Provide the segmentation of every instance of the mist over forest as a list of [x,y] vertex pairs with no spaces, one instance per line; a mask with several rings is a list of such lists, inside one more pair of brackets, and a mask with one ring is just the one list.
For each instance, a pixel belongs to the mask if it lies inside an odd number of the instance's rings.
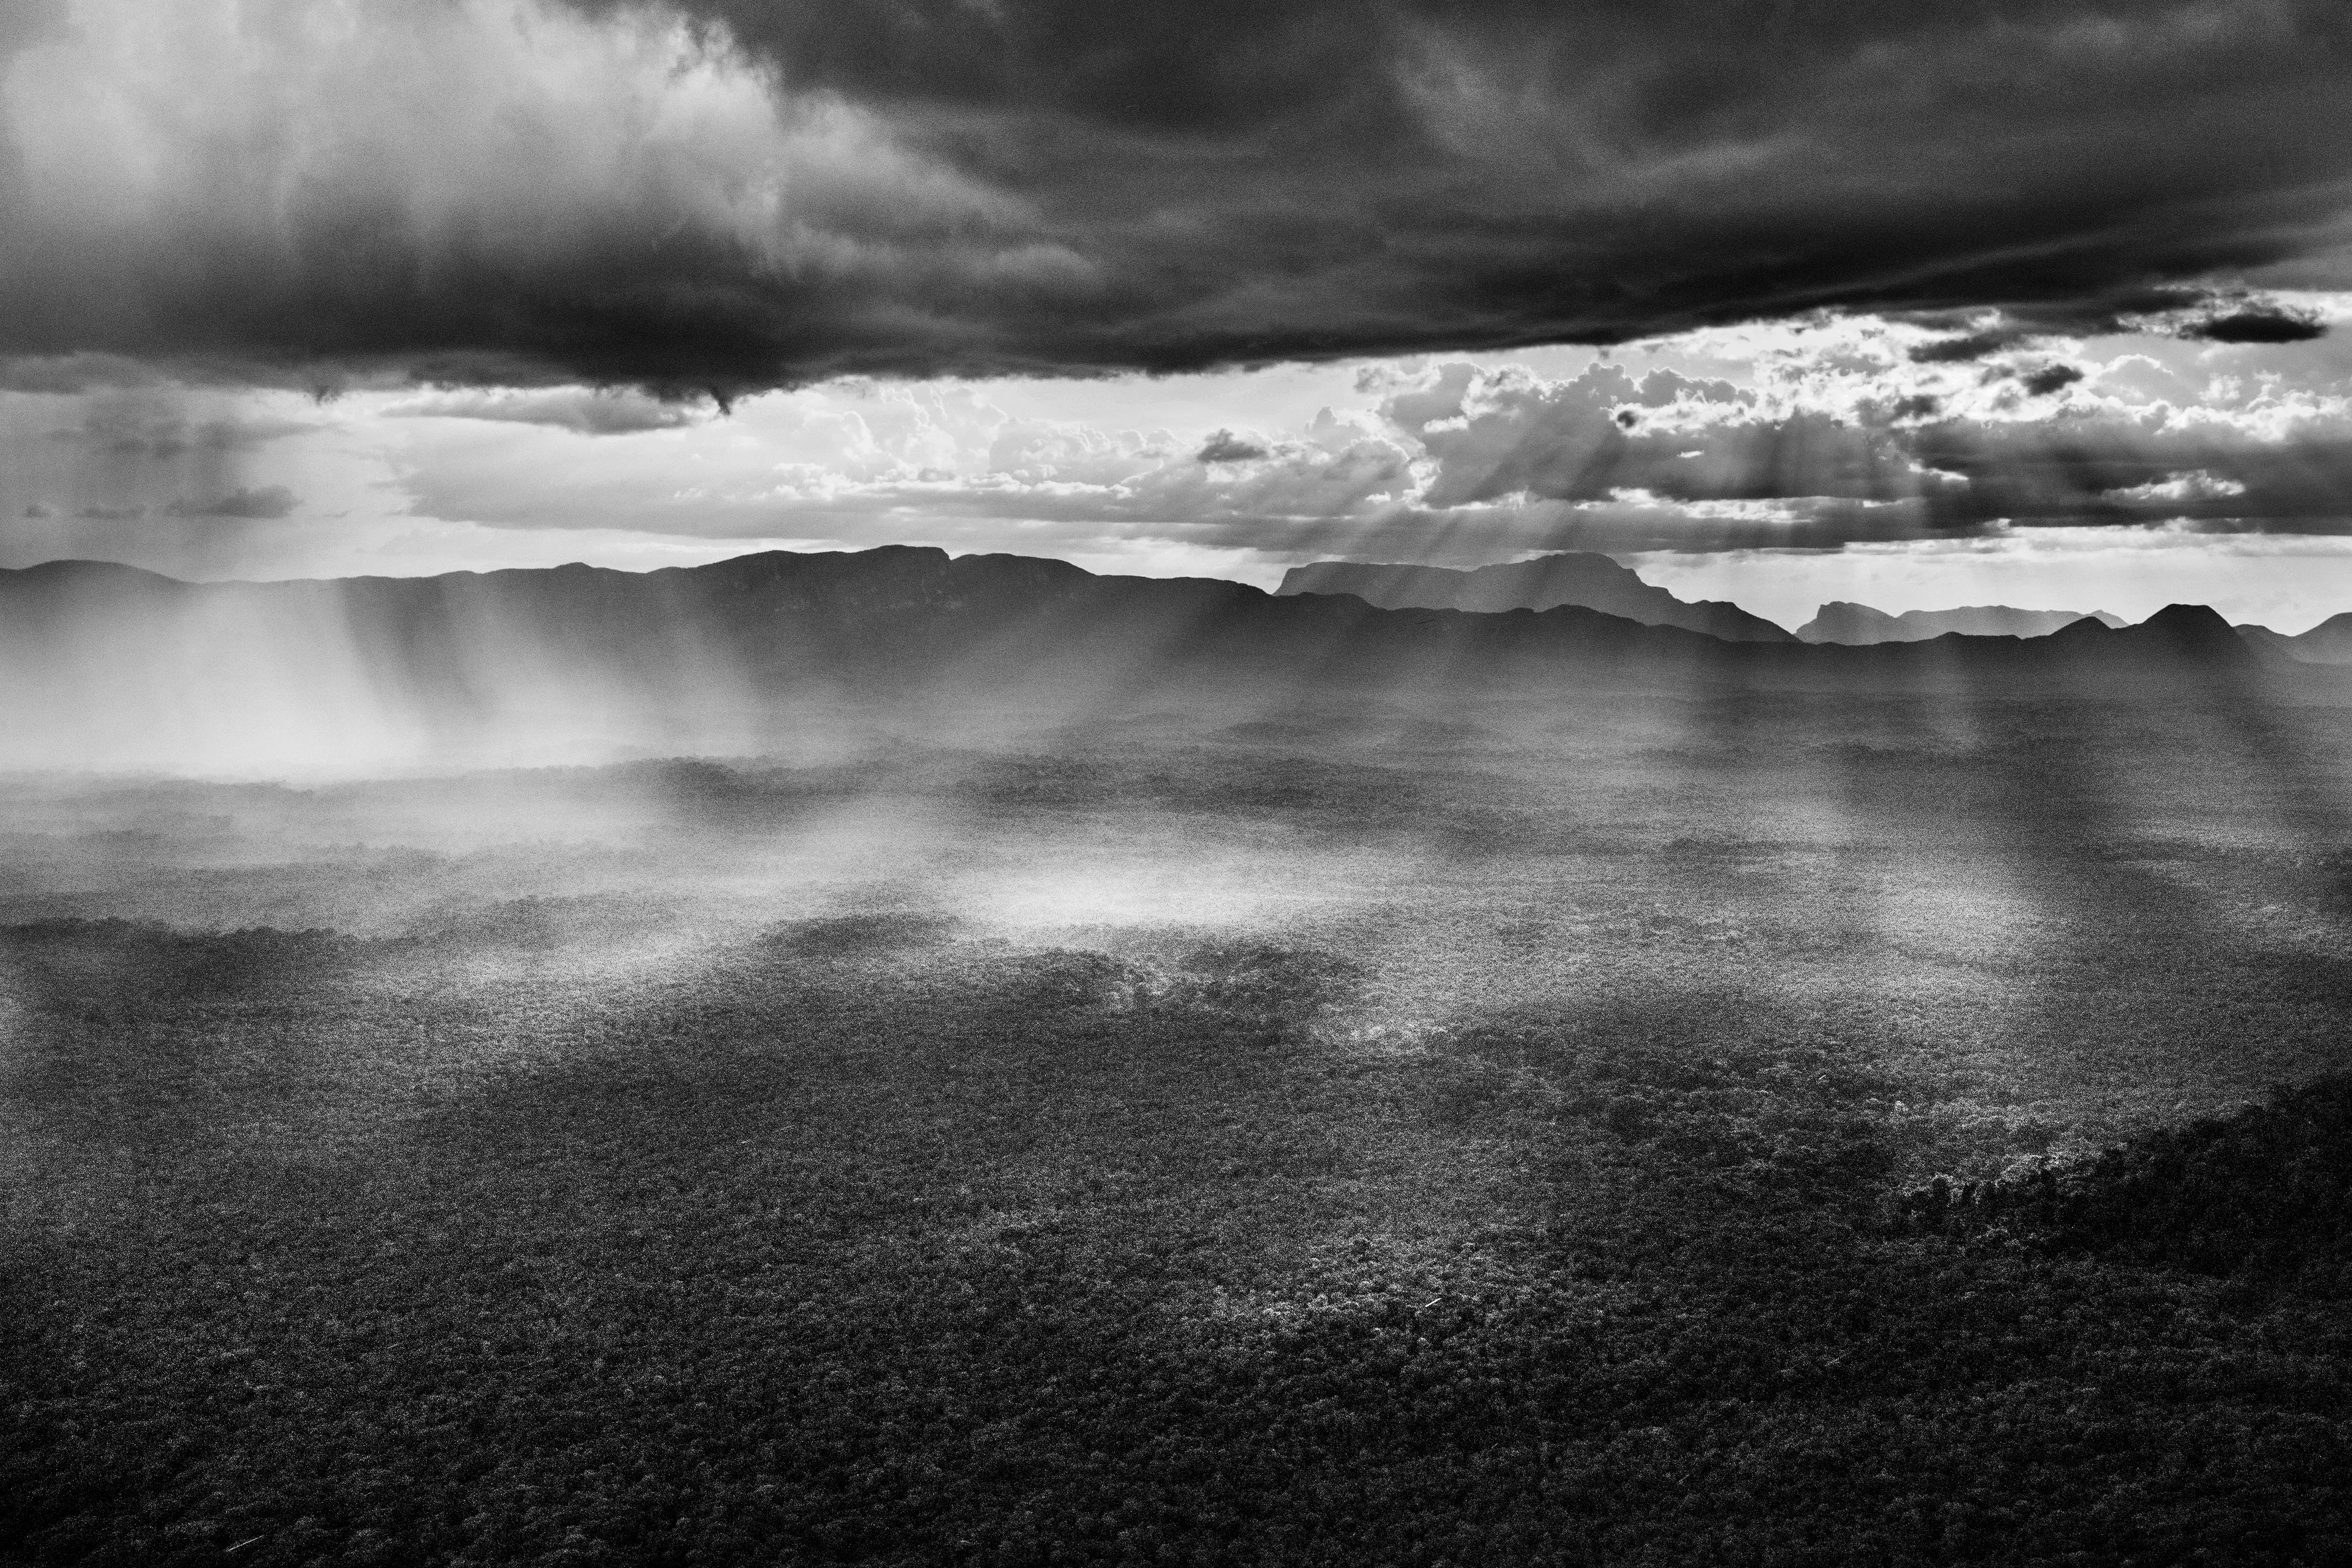
[[2352,1111],[2344,1089],[2352,685],[2185,606],[2136,626],[1865,647],[1729,641],[1590,610],[1381,609],[1358,597],[1093,576],[1053,561],[887,552],[749,557],[709,568],[206,586],[85,563],[8,575],[0,856],[0,1163],[7,1180],[0,1560],[79,1562],[2337,1562],[2352,1550],[2343,1435]]

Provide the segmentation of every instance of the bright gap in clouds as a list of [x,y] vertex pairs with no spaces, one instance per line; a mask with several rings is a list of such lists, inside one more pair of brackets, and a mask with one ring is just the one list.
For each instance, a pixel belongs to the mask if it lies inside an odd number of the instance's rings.
[[[2338,500],[2352,479],[2352,354],[2340,336],[2282,344],[2215,344],[2150,331],[2089,340],[2032,339],[1955,353],[1951,331],[1853,316],[1695,332],[1630,347],[1365,361],[1155,378],[842,381],[743,398],[730,410],[591,387],[368,390],[321,403],[289,391],[147,387],[0,394],[0,564],[69,556],[117,559],[189,577],[401,574],[585,562],[631,569],[697,563],[759,549],[862,549],[892,542],[1055,556],[1103,572],[1232,577],[1270,587],[1291,563],[1336,557],[1473,566],[1561,548],[1607,551],[1685,597],[1725,598],[1791,626],[1830,598],[1896,611],[1981,602],[2142,616],[2184,599],[2293,632],[2352,605],[2352,530]],[[2323,320],[2352,319],[2344,298],[2305,295],[2289,303]]]

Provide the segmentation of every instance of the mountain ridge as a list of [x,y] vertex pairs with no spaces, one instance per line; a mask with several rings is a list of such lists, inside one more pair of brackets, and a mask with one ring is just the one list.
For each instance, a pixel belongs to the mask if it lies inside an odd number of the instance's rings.
[[2192,687],[2242,689],[2296,665],[2254,646],[2206,606],[2177,606],[2122,631],[2085,619],[2045,639],[1958,637],[1867,647],[1731,641],[1573,605],[1497,612],[1377,607],[1354,595],[1276,595],[1224,579],[1099,576],[1056,559],[894,546],[857,552],[756,552],[703,565],[635,573],[582,565],[407,577],[191,584],[134,568],[63,563],[0,573],[0,766],[289,766],[323,752],[335,766],[382,766],[387,759],[572,755],[587,742],[683,754],[771,746],[814,712],[937,725],[1013,710],[1059,723],[1150,703],[1269,710],[1304,698],[1448,702],[1482,696],[1564,700],[1587,692],[1980,690],[2177,694]]
[[1440,608],[1494,613],[1515,609],[1543,610],[1574,605],[1652,626],[1673,626],[1736,642],[1785,643],[1793,639],[1787,629],[1726,601],[1685,602],[1603,553],[1561,551],[1526,561],[1465,570],[1412,564],[1325,561],[1290,568],[1275,592],[1278,595],[1351,594],[1380,608]]
[[[935,546],[887,545],[860,552],[753,552],[711,563],[637,572],[572,563],[553,567],[461,571],[428,575],[194,582],[121,563],[65,559],[0,571],[0,592],[21,613],[26,593],[59,585],[133,587],[151,595],[267,603],[332,595],[358,611],[397,609],[414,613],[485,595],[505,599],[504,609],[595,609],[595,601],[618,596],[638,610],[702,611],[716,626],[725,615],[754,601],[762,620],[785,608],[818,612],[831,619],[870,614],[994,615],[1086,605],[1127,609],[1150,604],[1199,615],[1243,613],[1305,625],[1339,624],[1399,629],[1452,624],[1510,641],[1575,632],[1583,642],[1695,653],[1804,668],[1843,654],[1894,648],[1803,643],[1787,633],[1772,642],[1722,638],[1685,626],[1643,622],[1581,605],[1484,611],[1414,605],[1384,607],[1355,596],[1262,589],[1223,578],[1160,578],[1094,574],[1062,559],[986,552],[954,555]],[[2174,605],[2137,626],[2116,628],[2087,616],[2037,642],[2072,647],[2177,648],[2183,628],[2195,627],[2194,645],[2214,658],[2259,657],[2239,632],[2207,606]],[[1948,633],[1932,640],[1990,658],[2008,658],[2021,638]],[[629,628],[624,624],[596,622],[593,630],[617,639]],[[1361,606],[1352,611],[1330,602],[1349,597]]]
[[2259,625],[2241,625],[2235,629],[2251,643],[2303,664],[2352,666],[2352,611],[2335,615],[2300,634],[2282,634]]
[[1921,641],[1949,634],[2035,637],[2051,635],[2081,619],[2094,619],[2114,630],[2127,623],[2107,612],[2036,611],[2004,605],[1969,605],[1943,610],[1910,610],[1896,616],[1854,601],[1823,602],[1813,618],[1796,629],[1795,637],[1803,642],[1864,646],[1891,641]]

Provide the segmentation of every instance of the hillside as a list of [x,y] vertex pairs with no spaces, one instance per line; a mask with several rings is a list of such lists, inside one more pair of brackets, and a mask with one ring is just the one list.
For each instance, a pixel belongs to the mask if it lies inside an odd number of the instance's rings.
[[1279,595],[1350,594],[1381,608],[1444,608],[1492,613],[1514,609],[1546,610],[1565,605],[1582,606],[1646,625],[1677,626],[1730,641],[1778,643],[1792,640],[1786,629],[1723,601],[1685,602],[1601,553],[1561,552],[1529,561],[1462,571],[1429,566],[1325,561],[1290,569],[1276,591]]
[[2352,665],[2352,612],[2336,615],[2299,635],[2282,634],[2260,626],[2241,626],[2237,629],[2250,643],[2299,662],[2322,665]]
[[2086,617],[2114,629],[2128,624],[2105,611],[2090,612],[2025,610],[2004,605],[1975,605],[1937,611],[1912,610],[1895,616],[1859,603],[1832,601],[1822,605],[1814,618],[1797,629],[1795,636],[1803,642],[1867,645],[1894,641],[1921,641],[1946,636],[2042,637]]
[[814,731],[828,716],[983,725],[1007,705],[1066,721],[1188,696],[1254,710],[1308,691],[1370,696],[1575,689],[1680,690],[1694,686],[1895,690],[1980,680],[1990,688],[2174,689],[2184,679],[2238,687],[2280,661],[2251,647],[2209,610],[2179,608],[2121,632],[2089,620],[2037,641],[1966,638],[1865,648],[1730,641],[1575,606],[1500,613],[1380,608],[1350,595],[1272,595],[1231,581],[1097,576],[1061,561],[894,547],[850,554],[769,552],[699,567],[636,574],[573,565],[547,570],[269,584],[190,584],[120,566],[65,562],[0,575],[0,764],[198,767],[377,765],[422,757],[520,762],[635,751],[735,751]]

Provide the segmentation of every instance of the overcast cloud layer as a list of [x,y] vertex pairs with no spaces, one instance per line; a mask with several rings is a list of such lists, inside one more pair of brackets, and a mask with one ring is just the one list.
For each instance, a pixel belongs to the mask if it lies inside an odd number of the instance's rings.
[[[2234,342],[2307,338],[2312,324],[2264,298],[2211,290],[2341,284],[2352,133],[2344,113],[2352,15],[2336,0],[1818,0],[1254,5],[1184,0],[1139,8],[1062,0],[694,0],[681,7],[534,0],[16,0],[0,32],[0,353],[16,386],[81,386],[155,374],[321,386],[421,376],[451,384],[625,384],[732,395],[830,376],[1061,373],[1614,341],[1832,306],[1927,314],[1945,361],[2126,321]],[[1901,473],[1856,448],[1837,493],[1880,500]]]

